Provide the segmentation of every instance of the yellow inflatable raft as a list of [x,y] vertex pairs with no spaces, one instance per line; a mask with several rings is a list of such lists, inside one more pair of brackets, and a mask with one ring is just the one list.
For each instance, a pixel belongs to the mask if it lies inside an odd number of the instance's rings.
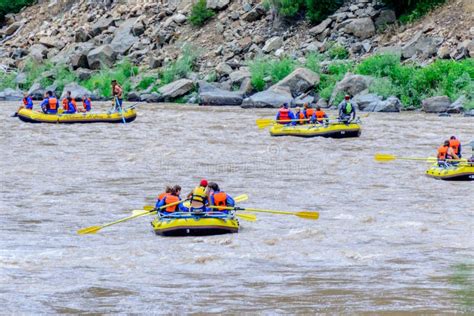
[[464,163],[462,162],[458,165],[453,165],[446,167],[440,167],[437,163],[427,170],[426,173],[427,176],[442,180],[461,181],[474,181],[474,163]]
[[161,216],[156,218],[151,222],[153,229],[157,235],[168,236],[195,236],[216,235],[230,233],[237,233],[239,229],[239,222],[234,215],[214,212],[203,215],[194,215],[191,213],[178,213],[168,216]]
[[88,112],[86,113],[64,114],[45,114],[41,112],[25,109],[21,109],[18,113],[19,119],[25,122],[34,123],[72,124],[73,123],[123,123],[123,121],[127,122],[131,122],[135,120],[137,115],[135,108],[129,108],[123,112],[123,118],[121,113],[116,112],[112,113],[92,113]]
[[361,128],[360,124],[356,123],[345,124],[343,123],[329,123],[328,125],[312,124],[298,125],[292,126],[277,124],[273,125],[270,129],[270,134],[273,136],[287,136],[310,137],[317,137],[315,136],[338,138],[357,137],[361,135]]

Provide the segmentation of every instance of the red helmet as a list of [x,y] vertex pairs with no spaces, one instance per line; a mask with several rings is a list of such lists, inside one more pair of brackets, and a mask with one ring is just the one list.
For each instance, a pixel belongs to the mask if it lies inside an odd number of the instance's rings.
[[200,183],[200,186],[207,187],[208,183],[209,182],[205,179],[202,179]]

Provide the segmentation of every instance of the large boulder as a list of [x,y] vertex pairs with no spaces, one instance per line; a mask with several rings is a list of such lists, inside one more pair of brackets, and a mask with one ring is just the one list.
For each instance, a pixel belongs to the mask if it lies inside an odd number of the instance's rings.
[[64,49],[53,57],[51,59],[52,63],[59,64],[71,65],[73,69],[84,68],[89,68],[89,62],[87,57],[90,51],[94,49],[94,44],[89,42],[85,43],[76,43],[69,45]]
[[284,103],[292,104],[294,100],[289,89],[286,87],[275,87],[274,89],[270,89],[255,94],[245,99],[242,104],[242,108],[278,108]]
[[99,69],[104,66],[108,67],[112,67],[114,63],[116,57],[116,53],[110,45],[102,45],[90,51],[87,56],[87,60],[90,68],[93,69]]
[[132,30],[134,29],[135,23],[137,23],[137,19],[133,18],[125,21],[115,30],[114,34],[114,38],[110,44],[115,53],[118,54],[125,55],[132,46],[137,42],[138,42],[139,38],[132,34]]
[[428,98],[423,100],[422,102],[422,106],[423,110],[427,113],[437,113],[446,112],[449,110],[451,103],[450,99],[446,96],[436,96],[434,97]]
[[361,94],[354,97],[354,101],[358,104],[359,110],[364,111],[370,111],[369,108],[373,108],[376,107],[371,104],[377,104],[381,102],[382,102],[382,98],[380,96],[373,94]]
[[241,18],[243,21],[248,22],[253,22],[258,20],[262,18],[265,14],[265,10],[262,6],[258,5],[256,7],[252,9],[248,12],[244,14]]
[[298,68],[274,85],[280,87],[289,87],[292,95],[297,96],[308,91],[316,86],[320,81],[319,75],[308,69],[304,68]]
[[215,105],[219,106],[230,105],[241,105],[243,100],[242,94],[221,89],[214,86],[213,85],[203,81],[199,81],[199,100],[200,100],[199,104],[204,105]]
[[60,98],[62,99],[66,97],[67,91],[71,91],[71,96],[76,99],[80,99],[81,98],[85,95],[91,96],[91,92],[85,88],[81,86],[76,83],[70,83],[64,86],[64,88]]
[[207,7],[208,9],[217,10],[221,10],[228,6],[230,2],[230,0],[207,0]]
[[468,102],[467,98],[463,95],[460,96],[460,97],[453,102],[450,106],[448,110],[449,113],[459,113],[464,111],[464,105]]
[[29,49],[29,56],[36,62],[41,63],[43,59],[47,56],[48,51],[47,47],[41,44],[33,44]]
[[333,104],[334,100],[339,93],[344,93],[349,95],[354,96],[360,93],[368,88],[374,79],[373,77],[361,75],[356,75],[351,73],[347,73],[341,81],[337,83],[332,93],[329,104]]
[[392,24],[396,22],[396,15],[394,11],[392,10],[386,9],[388,10],[382,10],[379,15],[375,20],[375,25],[377,29],[380,28],[382,28],[390,24]]
[[239,84],[245,80],[243,79],[250,78],[251,76],[251,74],[249,70],[245,67],[242,67],[237,71],[232,72],[228,75],[232,85],[233,84],[237,83]]
[[114,18],[111,17],[107,18],[99,18],[97,22],[91,25],[91,34],[92,36],[96,36],[100,34],[111,26],[115,26]]
[[367,17],[368,18],[363,18],[350,20],[346,26],[345,25],[344,31],[349,34],[352,34],[357,37],[361,39],[365,39],[375,35],[375,27],[373,22],[372,19]]
[[28,93],[32,98],[34,100],[42,100],[44,97],[45,90],[40,83],[37,82],[33,84],[28,91]]
[[374,112],[400,112],[402,105],[401,101],[397,98],[395,97],[389,97],[387,100],[374,102],[368,105],[365,109],[365,111]]
[[0,101],[18,101],[22,100],[23,96],[22,92],[18,90],[10,89],[12,88],[8,88],[0,92]]
[[283,46],[283,41],[282,37],[276,36],[267,40],[262,50],[265,53],[269,53],[274,51],[278,49]]
[[442,42],[444,40],[440,37],[433,37],[427,36],[420,31],[414,36],[412,40],[405,44],[402,48],[402,57],[407,59],[415,56],[424,57],[428,58],[436,54],[439,46]]
[[192,80],[186,79],[180,79],[162,87],[158,90],[164,100],[167,101],[172,100],[181,96],[185,95],[194,89],[194,84]]
[[332,19],[328,18],[326,19],[316,26],[312,28],[309,30],[309,34],[313,35],[317,35],[321,33],[326,30],[331,23],[332,21]]

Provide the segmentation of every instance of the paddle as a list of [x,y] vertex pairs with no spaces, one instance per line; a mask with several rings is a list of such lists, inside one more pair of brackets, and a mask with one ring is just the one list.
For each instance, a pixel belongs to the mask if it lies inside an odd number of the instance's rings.
[[124,125],[126,122],[124,116],[123,109],[121,105],[119,104],[118,99],[117,97],[114,97],[115,106],[118,110],[119,109],[122,119]]
[[[122,219],[109,223],[98,226],[93,226],[81,229],[76,232],[79,234],[92,234],[106,227],[114,225],[123,222],[148,214],[149,215],[154,213],[155,212],[156,212],[154,207],[153,209],[148,211],[146,210],[142,211],[142,213],[135,214],[131,216]],[[182,202],[183,201],[178,201],[173,203],[171,203],[163,206],[159,209],[163,209],[172,206],[176,205]]]
[[[375,154],[374,159],[379,162],[387,162],[395,160],[404,160],[425,161],[436,162],[439,160],[435,157],[429,157],[425,158],[417,157],[399,157],[394,155],[386,154]],[[467,162],[467,160],[465,159],[446,159],[446,161],[455,162]]]
[[313,220],[317,220],[319,217],[319,213],[317,212],[302,211],[298,212],[291,212],[283,211],[269,210],[252,208],[230,207],[209,206],[212,208],[215,208],[229,210],[244,211],[251,212],[272,213],[270,214],[292,215],[307,219]]
[[[243,194],[234,198],[234,201],[237,202],[242,202],[248,200],[248,198],[249,198],[247,194]],[[135,210],[131,213],[136,214],[143,213],[143,210],[151,210],[153,210],[155,209],[154,206],[153,206],[148,205],[144,206],[142,210]],[[184,202],[183,200],[182,202]]]

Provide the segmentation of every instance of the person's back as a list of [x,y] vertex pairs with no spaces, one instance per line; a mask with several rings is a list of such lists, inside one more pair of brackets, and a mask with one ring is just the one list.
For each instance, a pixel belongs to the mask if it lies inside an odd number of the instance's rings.
[[327,122],[327,116],[325,112],[318,106],[315,112],[315,118],[317,122],[321,124],[325,121]]
[[338,107],[339,111],[339,120],[348,123],[353,120],[355,119],[356,113],[355,108],[356,104],[350,100],[350,96],[346,95],[344,99],[339,105]]
[[[221,192],[219,186],[215,183],[211,183],[213,184],[209,184],[209,187],[212,192],[209,199],[209,204],[213,206],[217,206],[225,208],[226,207],[233,207],[235,206],[235,202],[233,198],[222,190]],[[229,210],[217,208],[210,208],[214,211],[218,210],[227,213]]]
[[84,112],[88,112],[91,111],[92,105],[91,99],[88,97],[84,96],[83,99],[83,110]]
[[200,183],[188,196],[190,200],[190,206],[189,211],[199,211],[203,212],[206,211],[206,205],[208,204],[207,187],[208,183],[207,180],[203,179]]
[[65,110],[64,114],[73,114],[77,112],[77,106],[75,100],[72,98],[70,97],[65,100],[68,102],[66,102],[64,110]]
[[[157,209],[162,213],[166,214],[173,213],[179,209],[178,203],[180,200],[179,196],[175,189],[173,188],[170,193],[166,193],[165,195],[156,206],[156,210]],[[163,209],[161,208],[163,207],[170,204],[174,204]]]
[[276,119],[277,123],[280,124],[285,125],[292,124],[292,120],[295,118],[293,113],[288,108],[288,104],[285,103],[279,110],[277,114]]
[[48,91],[45,95],[45,98],[41,104],[41,107],[44,113],[47,114],[56,114],[58,109],[58,101],[56,97],[54,97],[52,91]]
[[22,101],[23,101],[24,108],[27,109],[32,110],[33,108],[33,101],[30,95],[25,95]]
[[297,125],[302,125],[306,123],[306,117],[304,113],[298,108],[297,108],[294,116],[297,121],[294,122],[294,125],[299,124]]
[[462,157],[461,152],[461,143],[455,136],[451,136],[450,140],[449,141],[450,144],[448,145],[452,148],[453,148],[454,153],[460,158]]

